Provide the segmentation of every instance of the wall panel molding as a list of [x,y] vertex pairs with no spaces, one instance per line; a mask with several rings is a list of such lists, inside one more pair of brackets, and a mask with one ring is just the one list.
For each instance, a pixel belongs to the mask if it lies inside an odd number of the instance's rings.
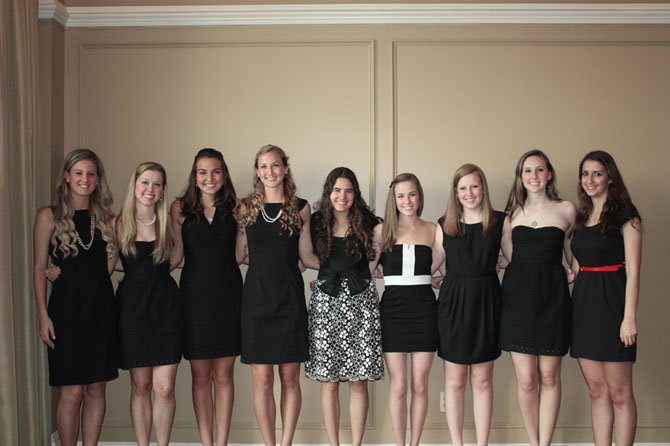
[[293,4],[271,5],[203,5],[181,6],[77,6],[67,7],[55,0],[39,0],[39,18],[55,20],[67,28],[201,26],[275,25],[354,24],[670,24],[670,3],[615,3],[609,4],[541,3],[417,4]]

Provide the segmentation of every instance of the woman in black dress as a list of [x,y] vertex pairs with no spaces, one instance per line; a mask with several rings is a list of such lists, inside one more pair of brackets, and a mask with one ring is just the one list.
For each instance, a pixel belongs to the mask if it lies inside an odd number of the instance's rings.
[[[116,325],[114,311],[114,294],[109,275],[116,262],[116,246],[114,241],[112,200],[102,163],[95,153],[86,149],[77,149],[68,154],[63,163],[57,185],[57,202],[54,206],[42,208],[37,213],[34,229],[34,287],[41,339],[48,346],[49,380],[51,386],[61,388],[56,410],[56,422],[61,444],[65,446],[75,446],[80,428],[84,445],[97,444],[105,412],[105,383],[118,377],[117,360]],[[60,273],[54,284],[48,304],[46,300],[46,269],[49,255]]]
[[322,196],[311,219],[310,225],[314,250],[321,262],[318,279],[313,289],[308,311],[310,360],[306,364],[306,374],[308,378],[321,382],[321,408],[327,434],[331,445],[339,445],[339,417],[340,413],[339,392],[340,382],[348,382],[350,391],[349,411],[353,446],[361,446],[368,409],[368,381],[380,380],[384,375],[381,341],[379,298],[375,283],[371,278],[371,271],[375,266],[376,252],[373,242],[373,230],[379,220],[369,209],[363,198],[354,172],[345,167],[337,167],[330,172],[324,184]]
[[570,332],[570,301],[566,270],[562,263],[564,253],[569,265],[572,259],[569,247],[569,235],[573,228],[576,211],[574,203],[558,198],[555,172],[547,156],[541,150],[532,150],[522,155],[516,167],[515,180],[507,204],[502,243],[503,254],[510,262],[506,269],[502,285],[502,308],[499,344],[502,349],[511,352],[517,383],[517,399],[531,446],[551,444],[561,400],[560,371],[562,356],[568,352]]
[[380,264],[383,270],[385,287],[381,302],[382,343],[391,385],[389,407],[396,444],[405,445],[407,425],[407,398],[408,384],[407,361],[411,356],[411,402],[409,411],[411,431],[410,445],[415,446],[419,444],[428,408],[428,379],[438,342],[437,319],[437,304],[431,285],[432,274],[437,268],[440,228],[435,223],[427,222],[420,218],[423,208],[423,191],[417,177],[410,173],[404,173],[395,177],[390,186],[387,198],[384,222],[375,227],[375,237],[381,255]]
[[296,188],[289,169],[288,158],[282,149],[273,145],[266,145],[257,152],[254,164],[255,170],[254,189],[244,202],[241,220],[248,249],[249,265],[244,284],[242,308],[242,363],[251,364],[254,386],[254,409],[265,445],[275,445],[275,421],[276,409],[273,392],[274,376],[274,365],[278,365],[281,388],[282,445],[292,444],[301,406],[300,363],[308,359],[307,315],[304,286],[299,264],[315,269],[319,268],[318,258],[313,254],[309,226],[311,213],[309,204],[296,196]]
[[579,206],[575,233],[572,240],[573,272],[577,275],[573,290],[573,322],[571,356],[577,358],[590,392],[595,445],[611,445],[613,427],[615,444],[632,445],[635,437],[637,414],[632,385],[632,370],[636,357],[637,326],[636,317],[638,303],[642,236],[641,219],[631,199],[615,162],[611,155],[603,151],[594,151],[587,154],[580,164]]
[[[174,230],[176,259],[184,258],[180,283],[182,302],[183,356],[191,362],[193,404],[202,444],[206,446],[227,445],[234,400],[234,385],[233,376],[235,360],[240,353],[240,315],[242,280],[239,265],[244,256],[241,244],[235,243],[239,233],[237,222],[238,203],[232,181],[221,151],[205,147],[196,154],[188,180],[188,185],[184,195],[173,202],[170,211]],[[216,443],[213,437],[214,421],[216,429]]]
[[[116,301],[120,343],[120,360],[121,368],[130,370],[131,384],[130,412],[137,444],[141,446],[149,446],[153,418],[158,446],[168,446],[176,405],[174,389],[177,370],[181,357],[181,342],[179,324],[179,288],[169,272],[178,260],[174,258],[172,233],[165,197],[167,190],[167,180],[164,168],[159,163],[147,162],[139,165],[129,179],[126,195],[116,226],[117,239],[124,276],[117,289]],[[152,407],[152,388],[155,395]]]
[[452,191],[444,217],[439,221],[443,231],[438,237],[443,249],[439,250],[439,260],[446,259],[446,263],[441,263],[440,271],[447,274],[442,281],[438,305],[438,327],[440,340],[438,354],[444,360],[445,376],[445,398],[446,414],[452,445],[463,445],[462,438],[465,390],[469,374],[472,387],[474,416],[478,445],[488,444],[493,406],[493,391],[492,384],[494,360],[500,356],[498,341],[501,302],[499,281],[496,270],[505,215],[501,212],[494,211],[490,202],[488,186],[483,172],[477,165],[465,164],[455,171],[452,183]]

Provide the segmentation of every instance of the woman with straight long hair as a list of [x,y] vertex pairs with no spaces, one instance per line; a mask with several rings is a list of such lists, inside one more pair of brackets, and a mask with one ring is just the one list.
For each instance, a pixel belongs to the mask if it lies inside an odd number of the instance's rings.
[[559,197],[556,185],[556,173],[548,157],[540,149],[523,153],[517,164],[514,181],[506,208],[507,215],[503,231],[502,250],[509,263],[506,269],[502,285],[502,308],[499,347],[511,353],[517,382],[517,399],[530,444],[546,446],[551,443],[560,406],[561,396],[560,370],[562,357],[568,352],[570,333],[570,299],[565,268],[562,263],[564,255],[568,265],[572,259],[569,247],[570,234],[574,226],[576,211],[574,204]]
[[637,331],[636,315],[638,306],[642,239],[641,218],[631,199],[615,161],[609,153],[599,150],[588,153],[582,160],[579,167],[580,182],[577,222],[571,246],[574,254],[573,271],[577,276],[573,289],[573,321],[571,355],[578,359],[581,370],[589,389],[595,445],[611,445],[613,429],[615,445],[632,445],[635,437],[637,416],[632,380],[632,369],[636,359]]
[[462,432],[463,426],[465,389],[469,375],[472,388],[475,427],[478,446],[488,444],[493,406],[493,372],[494,360],[500,356],[498,341],[501,302],[499,281],[496,269],[505,217],[504,213],[493,210],[485,175],[479,167],[473,164],[465,164],[456,170],[451,185],[451,192],[444,217],[440,218],[441,234],[437,237],[443,247],[440,251],[440,270],[445,276],[442,282],[438,303],[439,356],[444,360],[445,378],[445,397],[446,415],[452,444],[459,446],[463,444]]
[[[432,273],[437,269],[440,227],[420,218],[423,209],[424,197],[420,182],[416,176],[410,173],[404,173],[395,177],[390,186],[387,198],[384,222],[375,227],[375,236],[381,257],[379,261],[383,271],[385,288],[381,301],[382,343],[391,385],[389,407],[396,444],[405,445],[407,422],[407,388],[411,388],[411,400],[409,412],[411,430],[410,445],[415,446],[419,444],[428,408],[428,379],[438,342],[436,298],[431,286]],[[411,357],[411,373],[408,380],[407,357]]]
[[[116,245],[114,239],[114,216],[111,208],[112,200],[102,162],[95,153],[87,149],[78,149],[66,154],[57,183],[57,202],[53,206],[41,208],[37,213],[34,228],[34,288],[41,338],[48,347],[49,385],[61,388],[56,408],[56,424],[61,444],[65,446],[75,446],[81,429],[83,446],[97,445],[106,408],[105,395],[106,382],[118,378],[116,326],[114,306],[114,292],[109,276],[116,262]],[[46,300],[46,270],[49,256],[56,266],[58,277],[53,286],[48,304]]]
[[369,209],[362,196],[356,174],[346,167],[337,167],[329,173],[324,184],[321,199],[317,202],[310,226],[314,250],[321,263],[317,282],[314,287],[308,310],[310,359],[306,364],[306,376],[321,383],[321,410],[330,445],[339,445],[339,429],[340,413],[339,390],[340,382],[348,382],[350,393],[349,411],[353,446],[362,444],[369,403],[368,396],[368,382],[382,379],[384,375],[379,306],[379,298],[371,272],[375,267],[376,254],[373,230],[379,220]]
[[313,252],[310,234],[310,205],[297,196],[286,153],[276,145],[265,145],[257,151],[254,163],[255,173],[253,190],[243,203],[240,224],[244,232],[243,240],[247,244],[249,267],[245,279],[242,303],[242,362],[251,365],[254,387],[253,397],[255,413],[265,445],[275,445],[275,427],[276,407],[273,393],[274,377],[274,366],[277,365],[281,386],[281,413],[282,429],[281,444],[285,446],[292,444],[302,402],[299,380],[301,363],[308,359],[307,313],[303,280],[299,265],[300,261],[305,267],[319,269],[319,262]]
[[[244,256],[241,244],[237,243],[239,209],[234,187],[221,151],[204,147],[195,155],[185,193],[173,202],[170,211],[174,230],[176,259],[183,259],[183,268],[180,280],[182,296],[183,352],[191,367],[193,404],[202,444],[207,446],[228,444],[229,433],[235,395],[233,378],[235,361],[241,350],[241,310],[242,277],[238,266]],[[216,427],[216,442],[213,432]]]
[[[160,164],[153,162],[140,163],[130,177],[124,202],[116,226],[116,232],[124,274],[116,293],[117,316],[120,340],[120,367],[130,371],[131,385],[131,398],[130,411],[137,444],[141,446],[149,446],[152,420],[155,428],[156,439],[159,446],[168,446],[176,407],[175,392],[175,382],[178,365],[181,359],[181,345],[179,311],[179,290],[169,271],[178,261],[173,256],[173,240],[170,221],[165,196],[167,192],[167,179],[165,170]],[[152,389],[155,396],[153,403],[151,397]]]

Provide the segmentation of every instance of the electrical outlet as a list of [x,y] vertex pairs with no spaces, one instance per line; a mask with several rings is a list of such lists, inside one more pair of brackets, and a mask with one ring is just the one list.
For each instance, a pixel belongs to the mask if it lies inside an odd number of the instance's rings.
[[439,395],[439,408],[440,412],[445,412],[445,394],[442,390]]

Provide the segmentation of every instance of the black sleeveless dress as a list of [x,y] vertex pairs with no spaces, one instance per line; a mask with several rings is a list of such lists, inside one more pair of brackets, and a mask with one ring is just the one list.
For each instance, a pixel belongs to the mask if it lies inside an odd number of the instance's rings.
[[382,343],[384,352],[435,352],[438,345],[437,310],[436,298],[431,286],[432,249],[426,245],[400,244],[393,246],[390,252],[383,252],[380,261],[383,267],[385,288],[381,301]]
[[149,367],[179,363],[181,359],[181,347],[179,301],[179,288],[169,272],[169,261],[155,266],[152,258],[155,242],[136,241],[136,257],[128,258],[120,254],[124,270],[124,276],[117,289],[116,299],[120,344],[120,368],[125,369],[141,367]]
[[[303,278],[298,266],[300,231],[294,231],[291,235],[281,229],[280,220],[268,224],[259,212],[256,222],[247,226],[246,231],[249,253],[249,267],[245,279],[242,304],[242,351],[241,362],[248,364],[277,364],[308,361],[308,344],[307,313]],[[264,206],[269,217],[274,218],[281,209],[281,203],[268,203]],[[302,209],[306,204],[306,200],[298,199],[298,210]]]
[[[482,223],[472,224],[463,224],[464,235],[453,237],[444,233],[443,244],[446,254],[446,275],[441,286],[438,303],[439,355],[442,359],[459,364],[473,364],[491,361],[499,357],[498,337],[500,325],[501,298],[500,283],[496,270],[496,266],[500,249],[505,213],[496,212],[497,221],[494,227],[484,236]],[[443,220],[438,223],[443,227]]]
[[535,355],[562,356],[566,354],[569,347],[571,306],[566,271],[562,264],[564,240],[565,234],[560,228],[554,227],[533,228],[526,226],[515,226],[512,231],[513,250],[512,259],[505,272],[502,285],[502,297],[503,303],[499,344],[502,350]]
[[343,381],[376,380],[383,378],[384,374],[379,303],[379,298],[375,284],[371,277],[367,257],[356,260],[346,253],[346,238],[333,237],[331,256],[320,268],[317,283],[311,297],[308,311],[310,360],[305,364],[306,376],[311,379],[324,382],[329,381]]
[[182,225],[182,237],[184,249],[184,265],[180,280],[180,287],[182,294],[183,352],[185,359],[212,359],[239,355],[241,348],[241,328],[240,324],[241,310],[242,278],[235,256],[235,247],[237,232],[237,223],[233,215],[220,211],[217,207],[211,225],[201,213],[200,219],[190,218],[185,219]]
[[[59,250],[52,258],[53,263],[61,268],[61,274],[53,285],[47,309],[55,330],[55,349],[48,348],[49,382],[52,387],[59,387],[65,385],[82,385],[112,380],[118,377],[117,339],[113,287],[108,273],[106,243],[102,238],[100,231],[96,228],[92,246],[88,251],[79,246],[77,256],[64,258]],[[91,219],[89,210],[76,210],[73,217],[75,228],[84,244],[89,244]]]
[[636,361],[637,343],[627,348],[619,338],[619,333],[624,314],[626,281],[624,240],[621,230],[622,226],[633,218],[640,218],[636,212],[631,215],[625,214],[618,215],[603,237],[601,224],[585,228],[574,234],[571,247],[581,267],[595,267],[623,265],[614,271],[581,271],[577,276],[573,289],[573,318],[571,356],[577,358],[584,358],[599,361]]

